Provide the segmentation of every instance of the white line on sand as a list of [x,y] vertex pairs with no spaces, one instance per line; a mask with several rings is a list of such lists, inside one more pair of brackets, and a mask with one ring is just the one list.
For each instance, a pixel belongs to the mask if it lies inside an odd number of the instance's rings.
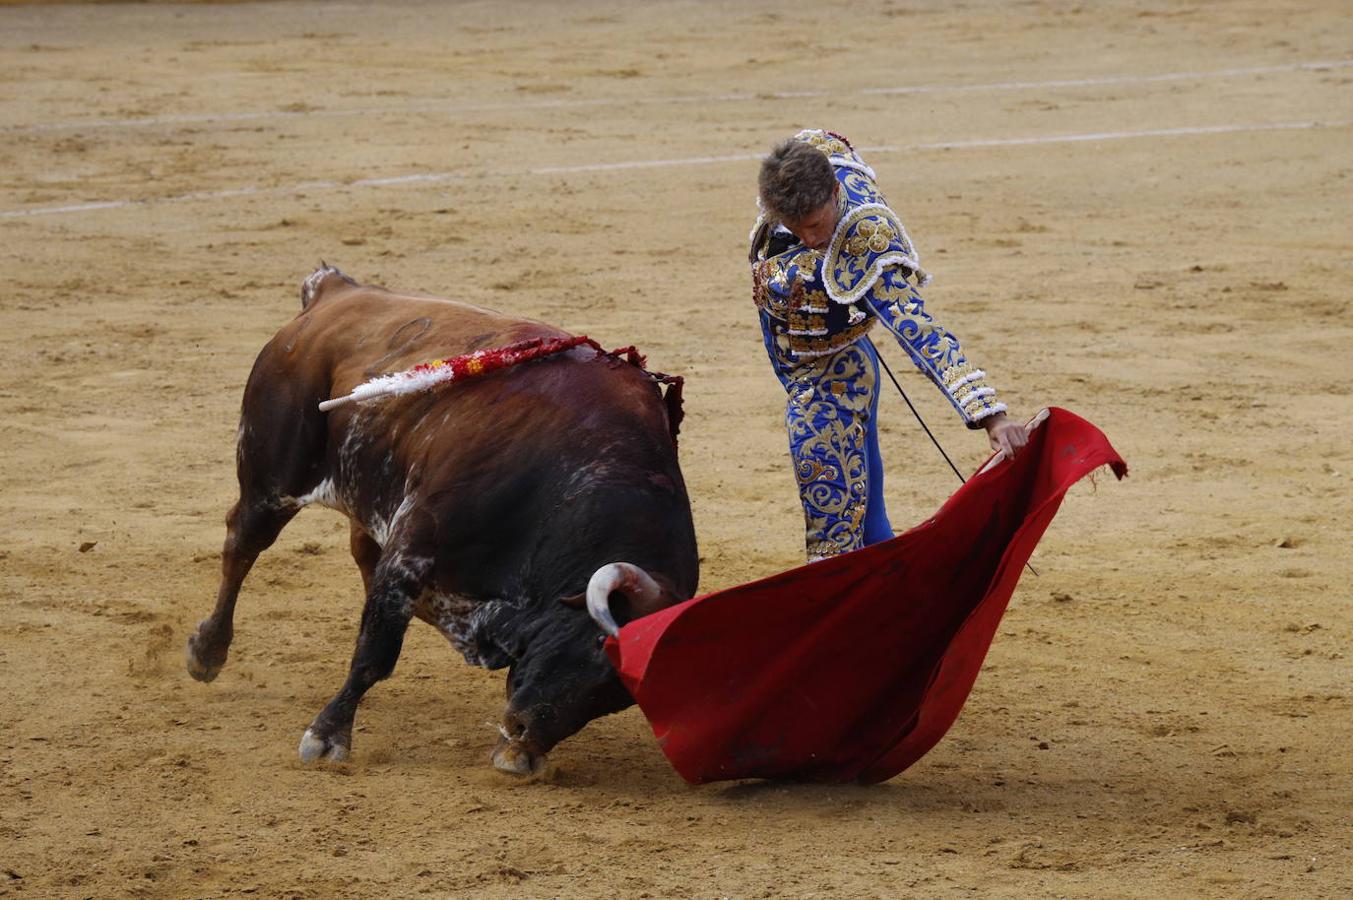
[[[432,183],[486,177],[541,176],[704,165],[758,160],[762,154],[732,154],[575,165],[485,170],[465,172],[420,173],[345,181],[323,180],[272,186],[248,186],[217,191],[206,191],[163,197],[101,201],[79,204],[0,211],[0,220],[194,201],[225,199],[246,196],[328,191],[419,183]],[[1143,138],[1225,134],[1266,131],[1348,128],[1353,120],[1336,120],[1183,127],[1139,130],[972,140],[861,147],[861,151],[875,154],[1107,141]]]
[[766,100],[807,99],[840,96],[901,95],[1051,89],[1217,79],[1292,72],[1333,70],[1353,66],[1353,59],[1194,71],[1124,75],[1036,81],[1015,81],[968,84],[939,84],[881,87],[842,91],[826,90],[774,92],[740,92],[715,95],[691,95],[528,100],[482,103],[431,101],[376,107],[341,109],[288,110],[170,115],[109,119],[94,119],[0,126],[0,133],[34,133],[63,130],[151,127],[165,125],[196,125],[310,118],[376,116],[413,113],[463,113],[542,109],[592,108],[619,105],[628,106],[662,104],[741,102]]

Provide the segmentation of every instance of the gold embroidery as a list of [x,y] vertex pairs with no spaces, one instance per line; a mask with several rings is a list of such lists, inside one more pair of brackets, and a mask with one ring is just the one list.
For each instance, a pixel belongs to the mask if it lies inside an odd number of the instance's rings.
[[806,142],[815,147],[829,157],[834,154],[851,155],[851,151],[844,142],[821,131],[815,132],[806,132]]
[[899,222],[891,210],[876,206],[852,206],[844,215],[826,252],[822,268],[825,287],[835,301],[848,304],[861,298],[877,281],[881,269],[880,256],[888,253],[890,264],[902,265],[909,270],[912,251]]
[[821,255],[821,251],[805,248],[791,254],[784,262],[785,267],[792,265],[797,267],[801,278],[804,273],[812,275],[815,271]]
[[829,335],[828,314],[834,306],[816,277],[822,256],[821,251],[797,248],[753,264],[753,303],[786,324],[788,335],[777,335],[777,345],[798,356],[815,357],[831,353],[846,347],[868,332],[873,325],[874,319],[854,316],[843,330]]
[[827,321],[825,316],[821,315],[806,314],[797,310],[790,313],[788,319],[789,328],[797,332],[826,334]]
[[833,335],[819,336],[789,335],[789,347],[794,354],[802,356],[818,356],[828,354],[844,348],[866,334],[873,326],[876,320],[872,317],[856,325],[850,326]]
[[867,510],[866,419],[876,387],[875,371],[858,348],[849,348],[805,363],[791,386],[788,423],[807,529],[807,547],[810,558],[833,555],[857,548],[863,545],[863,523]]
[[912,300],[911,290],[904,278],[895,276],[880,278],[874,285],[871,295],[875,302],[879,304],[885,304],[896,303],[901,311],[906,315],[913,316],[920,312],[920,306]]
[[[947,388],[952,388],[954,384],[976,371],[976,367],[969,363],[965,363],[951,367],[943,373],[943,382]],[[981,386],[982,379],[977,379],[969,383],[977,386]]]
[[863,172],[855,169],[849,169],[842,171],[838,169],[838,179],[842,180],[843,193],[857,198],[857,202],[887,204],[886,198],[873,180]]
[[807,459],[800,460],[796,470],[797,478],[801,484],[807,484],[825,478],[829,480],[834,480],[839,477],[836,467],[826,465],[816,460]]
[[896,234],[885,220],[865,220],[859,224],[854,233],[844,244],[845,251],[853,256],[861,256],[870,251],[881,253],[888,249]]

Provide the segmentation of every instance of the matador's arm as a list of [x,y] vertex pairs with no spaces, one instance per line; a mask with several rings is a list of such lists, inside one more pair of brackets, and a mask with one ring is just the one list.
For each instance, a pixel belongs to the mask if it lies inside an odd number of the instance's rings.
[[945,395],[970,429],[983,427],[986,420],[1006,411],[1006,405],[997,399],[995,389],[988,385],[985,372],[967,361],[956,336],[937,323],[925,310],[922,297],[906,279],[908,272],[904,266],[889,266],[881,272],[872,287],[858,303],[875,316],[894,336],[916,365]]

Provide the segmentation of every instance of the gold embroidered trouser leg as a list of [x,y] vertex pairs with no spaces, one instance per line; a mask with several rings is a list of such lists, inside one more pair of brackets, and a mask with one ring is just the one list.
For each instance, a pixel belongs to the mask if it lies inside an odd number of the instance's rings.
[[789,392],[786,417],[791,455],[805,514],[807,556],[810,560],[831,556],[865,546],[865,520],[869,511],[871,455],[877,459],[877,450],[870,454],[877,400],[877,364],[872,345],[863,340],[806,365],[786,385]]

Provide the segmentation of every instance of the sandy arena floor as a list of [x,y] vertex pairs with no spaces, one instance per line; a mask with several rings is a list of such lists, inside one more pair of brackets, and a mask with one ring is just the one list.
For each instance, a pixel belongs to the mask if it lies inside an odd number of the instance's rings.
[[[13,6],[0,7],[0,417],[0,602],[0,894],[30,896],[860,896],[1333,897],[1353,895],[1353,707],[1349,548],[1353,350],[1348,280],[1353,236],[1353,28],[1345,2],[1095,2],[545,3],[506,3]],[[230,664],[214,684],[196,684],[182,669],[183,641],[214,598],[242,385],[258,348],[298,310],[298,283],[322,258],[363,280],[434,292],[556,323],[610,345],[639,344],[657,368],[689,376],[683,450],[709,591],[798,564],[802,529],[781,433],[782,395],[760,348],[744,261],[758,153],[808,125],[833,127],[861,144],[937,279],[925,296],[1021,414],[1062,404],[1101,424],[1134,469],[1131,478],[1075,487],[1023,580],[968,705],[948,737],[915,768],[883,786],[685,785],[667,766],[637,709],[595,723],[556,749],[552,776],[525,783],[488,768],[503,675],[468,668],[435,631],[414,623],[398,671],[364,702],[351,764],[303,769],[294,752],[301,732],[345,675],[362,599],[342,520],[323,510],[300,516],[246,582]],[[884,398],[891,517],[901,527],[928,516],[955,484],[897,397]],[[965,470],[986,453],[894,348],[884,350]]]

